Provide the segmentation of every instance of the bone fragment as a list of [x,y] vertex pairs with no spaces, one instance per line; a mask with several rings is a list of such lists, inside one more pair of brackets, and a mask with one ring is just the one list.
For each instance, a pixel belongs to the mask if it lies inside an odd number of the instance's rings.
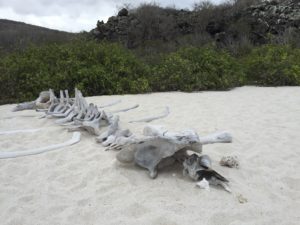
[[110,112],[112,113],[127,112],[128,111],[139,107],[139,104],[137,104],[133,106],[128,108],[117,110]]
[[0,131],[0,135],[16,134],[17,133],[31,133],[36,132],[42,130],[40,129],[20,129],[22,130],[18,130],[4,131]]
[[230,133],[226,132],[218,132],[205,136],[200,137],[200,143],[203,145],[207,144],[222,143],[231,143],[232,141],[232,137]]
[[115,105],[122,102],[120,101],[122,100],[116,100],[116,101],[106,104],[98,106],[98,108],[102,108],[109,107]]
[[169,107],[166,107],[165,111],[163,112],[164,113],[158,116],[150,117],[142,119],[129,121],[129,123],[142,122],[151,122],[151,121],[167,117],[168,116],[170,112]]

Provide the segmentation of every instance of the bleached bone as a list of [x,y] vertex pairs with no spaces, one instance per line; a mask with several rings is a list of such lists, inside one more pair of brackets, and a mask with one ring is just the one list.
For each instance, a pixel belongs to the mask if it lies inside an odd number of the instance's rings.
[[68,123],[59,124],[62,126],[66,126],[66,127],[70,126],[75,125],[74,121],[70,121],[72,122],[66,122]]
[[137,104],[133,106],[128,108],[117,110],[110,112],[112,113],[127,112],[128,111],[139,107],[139,104]]
[[63,113],[63,111],[65,107],[65,100],[64,95],[62,90],[60,90],[60,93],[59,104],[54,108],[53,112],[48,112],[48,114],[57,113]]
[[47,91],[43,91],[41,92],[40,92],[39,96],[36,100],[28,102],[21,103],[16,106],[12,109],[13,112],[25,110],[43,109],[48,108],[50,104],[49,100],[50,98],[50,93]]
[[66,117],[74,108],[75,107],[72,101],[69,97],[68,90],[65,90],[65,98],[62,91],[60,91],[60,102],[58,106],[57,105],[53,112],[48,112],[47,114],[52,116],[53,117]]
[[137,142],[138,140],[135,135],[130,135],[132,136],[121,136],[116,138],[114,142],[110,144],[106,150],[106,151],[109,150],[122,150],[124,146],[128,146],[129,145]]
[[120,101],[122,100],[117,100],[115,101],[107,104],[101,105],[97,108],[102,108],[109,107],[115,105],[122,102]]
[[80,126],[73,126],[68,128],[68,132],[75,132],[82,131]]
[[59,102],[52,89],[49,89],[50,97],[50,103],[51,103],[48,109],[47,113],[52,112],[53,112],[56,107],[59,103]]
[[97,118],[92,121],[83,121],[82,126],[83,129],[87,130],[90,134],[97,135],[97,136],[100,135],[101,132],[100,129],[105,126],[109,125],[109,121],[105,112],[103,110],[98,118]]
[[90,103],[88,107],[84,118],[82,119],[86,121],[87,121],[91,119],[92,117],[93,119],[93,113],[95,112],[94,109],[95,108],[93,103]]
[[166,108],[162,115],[151,117],[146,118],[142,119],[129,121],[129,123],[142,122],[151,122],[151,121],[167,117],[168,116],[170,112],[169,107],[166,107]]
[[16,106],[12,109],[12,112],[20,111],[25,110],[30,110],[34,109],[36,105],[35,102],[36,101],[30,101],[32,102],[27,102],[21,103]]
[[[200,143],[203,145],[207,144],[222,143],[231,143],[232,141],[232,137],[230,133],[226,132],[215,132],[217,133],[213,133],[206,136],[200,136]],[[160,125],[146,125],[143,130],[143,134],[146,136],[167,136],[171,137],[172,136],[176,136],[176,133],[171,133],[164,127]]]
[[60,119],[56,120],[55,123],[63,125],[63,124],[73,121],[73,119],[77,114],[78,113],[74,112],[74,110],[70,112],[67,117]]
[[162,136],[168,131],[164,126],[160,125],[146,125],[143,130],[143,135],[148,136]]
[[101,135],[96,138],[97,142],[98,142],[102,143],[100,142],[106,141],[109,136],[115,134],[119,127],[119,116],[115,116],[110,120],[112,121],[109,121],[110,124],[107,130],[108,131],[103,132]]
[[205,136],[200,137],[200,143],[203,145],[207,144],[222,143],[231,143],[232,141],[232,137],[230,133],[226,132],[218,132]]
[[91,104],[90,109],[88,108],[86,113],[83,119],[79,120],[82,121],[91,121],[96,119],[100,117],[101,113],[101,111],[100,113],[96,105]]
[[50,105],[51,104],[50,99],[50,95],[49,91],[43,91],[41,92],[40,92],[39,96],[35,101],[36,105],[36,109],[48,109],[48,108]]
[[[88,103],[84,102],[83,97],[81,93],[78,89],[75,89],[75,98],[74,102],[72,106],[69,110],[71,112],[65,113],[68,115],[65,118],[59,119],[55,121],[57,124],[61,124],[62,125],[66,123],[72,122],[76,116],[81,117],[82,115],[79,116],[82,106],[83,107]],[[69,125],[71,124],[66,124]]]
[[42,130],[40,129],[20,129],[22,130],[18,130],[4,131],[0,131],[0,135],[16,134],[17,133],[31,133],[36,132]]
[[11,119],[19,117],[29,118],[32,117],[36,117],[36,115],[15,115],[11,116],[1,117],[0,120],[3,119]]
[[[108,125],[109,124],[109,120],[107,114],[103,111],[102,110],[100,116],[98,116],[91,121],[84,121],[76,120],[75,125],[68,128],[69,131],[77,130],[79,128],[83,129],[89,132],[90,134],[99,136],[101,132],[100,130],[101,128]],[[77,121],[77,125],[76,123]]]
[[81,136],[80,132],[75,132],[70,140],[67,141],[62,143],[56,144],[51,145],[34,149],[28,150],[22,151],[24,150],[11,152],[6,152],[0,151],[0,159],[14,158],[24,156],[34,155],[55,150],[61,148],[76,144],[77,143],[80,141],[80,136]]
[[84,117],[85,111],[84,107],[83,109],[82,107],[79,112],[75,118],[78,120],[80,120]]
[[75,104],[74,104],[68,108],[65,112],[61,113],[53,113],[52,116],[58,118],[64,118],[68,116],[74,109],[75,108]]
[[132,143],[136,141],[136,139],[128,128],[124,130],[119,130],[114,134],[109,136],[102,144],[105,147],[109,147],[105,149],[107,150],[114,149],[118,150],[118,146],[123,146],[123,145]]

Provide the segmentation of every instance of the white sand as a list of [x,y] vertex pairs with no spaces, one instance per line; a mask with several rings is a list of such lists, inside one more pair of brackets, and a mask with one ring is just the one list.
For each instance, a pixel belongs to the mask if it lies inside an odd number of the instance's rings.
[[[246,224],[295,225],[300,223],[300,87],[265,88],[243,87],[227,92],[176,93],[160,93],[141,95],[107,96],[87,98],[89,102],[104,104],[121,98],[122,103],[108,108],[114,110],[139,103],[140,107],[134,110],[119,114],[123,127],[129,128],[135,133],[141,133],[144,124],[127,124],[128,121],[163,112],[165,106],[170,106],[171,113],[168,117],[150,124],[164,124],[171,130],[178,131],[184,128],[195,128],[201,136],[221,129],[231,132],[235,143],[204,146],[204,153],[210,155],[215,169],[229,179],[233,193],[229,194],[223,190],[211,187],[210,192],[195,187],[195,183],[187,177],[183,177],[180,167],[161,170],[156,180],[149,179],[147,171],[135,166],[124,166],[116,161],[114,151],[105,152],[102,146],[96,143],[93,137],[83,132],[82,141],[73,146],[51,152],[33,156],[0,160],[0,225],[52,225],[141,224],[145,225],[150,224],[194,224],[237,225]],[[42,128],[43,132],[0,136],[0,151],[10,151],[48,145],[63,142],[73,136],[49,119],[37,119],[38,114],[32,111],[14,112],[15,118],[4,118],[11,115],[10,111],[13,105],[0,106],[0,131],[6,130]],[[240,169],[232,169],[219,166],[218,162],[223,155],[238,155],[241,164]],[[238,199],[239,194],[248,200],[242,204]]]

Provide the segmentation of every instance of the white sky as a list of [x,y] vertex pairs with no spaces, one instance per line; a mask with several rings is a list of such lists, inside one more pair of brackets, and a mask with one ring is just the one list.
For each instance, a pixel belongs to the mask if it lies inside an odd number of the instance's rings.
[[[127,0],[0,0],[0,19],[8,19],[41,26],[49,28],[67,31],[71,32],[88,31],[96,27],[97,20],[102,20],[106,21],[109,17],[116,14],[119,8],[126,3],[135,6],[145,2],[154,2],[147,0],[137,0],[133,1]],[[161,6],[176,6],[176,8],[191,8],[193,4],[202,1],[200,0],[160,0],[154,1]],[[224,0],[211,0],[215,3],[219,3]]]

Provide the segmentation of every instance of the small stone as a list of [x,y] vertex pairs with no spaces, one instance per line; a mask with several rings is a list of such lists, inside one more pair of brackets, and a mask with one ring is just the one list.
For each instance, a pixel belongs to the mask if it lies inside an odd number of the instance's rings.
[[220,165],[222,166],[226,166],[232,168],[239,168],[239,162],[237,156],[223,156],[220,161]]
[[247,198],[246,198],[241,194],[240,194],[237,196],[239,203],[243,204],[249,201],[248,200]]

